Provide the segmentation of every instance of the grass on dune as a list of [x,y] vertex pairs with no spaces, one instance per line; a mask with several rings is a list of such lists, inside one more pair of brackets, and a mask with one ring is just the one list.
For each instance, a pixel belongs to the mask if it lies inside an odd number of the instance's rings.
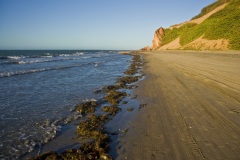
[[[178,37],[180,37],[180,43],[181,45],[185,45],[189,43],[203,35],[205,39],[213,40],[220,39],[228,39],[229,41],[229,45],[230,49],[236,50],[240,50],[240,1],[238,0],[231,0],[229,4],[222,10],[216,13],[211,16],[206,20],[200,24],[199,25],[190,23],[184,25],[179,28],[175,28],[171,30],[170,29],[166,29],[163,38],[162,45],[166,44],[172,41]],[[223,2],[223,1],[224,0],[218,2],[224,3]]]
[[195,19],[199,18],[210,12],[221,5],[225,3],[231,1],[229,0],[219,0],[203,8],[200,13],[196,16],[192,18],[192,20]]

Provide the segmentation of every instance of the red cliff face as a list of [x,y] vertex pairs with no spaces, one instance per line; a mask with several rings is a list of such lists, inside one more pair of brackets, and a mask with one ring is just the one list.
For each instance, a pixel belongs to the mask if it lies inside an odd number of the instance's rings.
[[161,46],[162,38],[164,34],[164,29],[161,27],[155,31],[154,38],[152,42],[152,50],[154,50],[160,47]]

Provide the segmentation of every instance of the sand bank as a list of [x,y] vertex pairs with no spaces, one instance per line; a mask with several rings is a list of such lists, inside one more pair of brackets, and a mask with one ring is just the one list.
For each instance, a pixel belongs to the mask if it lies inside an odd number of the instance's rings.
[[131,122],[129,130],[121,139],[118,149],[119,155],[118,159],[129,159],[133,160],[146,159],[212,159],[239,159],[240,155],[240,54],[236,52],[229,53],[223,52],[196,52],[174,51],[159,51],[159,53],[148,52],[144,52],[146,80],[142,81],[136,93],[142,102],[148,105],[141,109]]

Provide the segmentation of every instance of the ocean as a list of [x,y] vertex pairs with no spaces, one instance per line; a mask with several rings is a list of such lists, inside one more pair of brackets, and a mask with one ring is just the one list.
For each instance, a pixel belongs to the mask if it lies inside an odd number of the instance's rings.
[[118,54],[119,51],[83,50],[21,50],[6,51],[2,50],[0,53],[0,159],[17,159],[22,155],[34,151],[37,147],[47,143],[56,137],[61,130],[63,126],[77,119],[81,118],[81,115],[73,111],[75,105],[89,99],[93,99],[97,100],[103,98],[103,94],[95,94],[94,91],[98,90],[107,85],[115,83],[116,81],[130,65],[132,56],[126,55]]

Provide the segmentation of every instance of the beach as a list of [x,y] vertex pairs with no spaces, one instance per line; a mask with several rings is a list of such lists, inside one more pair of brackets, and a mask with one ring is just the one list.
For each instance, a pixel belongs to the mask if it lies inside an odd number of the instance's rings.
[[[141,78],[140,70],[137,59],[141,56],[136,56],[119,54],[119,50],[15,50],[11,51],[7,50],[0,50],[0,103],[0,159],[25,159],[46,153],[51,151],[61,153],[71,149],[78,149],[85,141],[81,139],[84,135],[76,135],[77,126],[83,126],[78,123],[89,121],[89,116],[94,122],[102,115],[106,115],[104,121],[107,127],[101,132],[114,132],[114,135],[108,135],[107,139],[113,140],[108,144],[114,149],[114,140],[117,140],[118,134],[127,120],[135,111],[127,111],[139,106],[137,100],[132,95],[132,90],[137,86],[133,85]],[[115,151],[112,148],[111,154],[114,158]],[[98,131],[103,129],[102,122]],[[113,117],[116,118],[110,122]],[[85,139],[90,137],[84,137]]]
[[128,131],[120,140],[118,148],[118,159],[152,159],[232,159],[239,159],[240,155],[240,56],[239,52],[217,52],[203,51],[199,52],[189,51],[160,51],[156,52],[142,52],[144,59],[144,74],[146,74],[146,78],[140,82],[138,87],[135,93],[140,101],[141,104],[145,104],[133,118],[130,123]]

